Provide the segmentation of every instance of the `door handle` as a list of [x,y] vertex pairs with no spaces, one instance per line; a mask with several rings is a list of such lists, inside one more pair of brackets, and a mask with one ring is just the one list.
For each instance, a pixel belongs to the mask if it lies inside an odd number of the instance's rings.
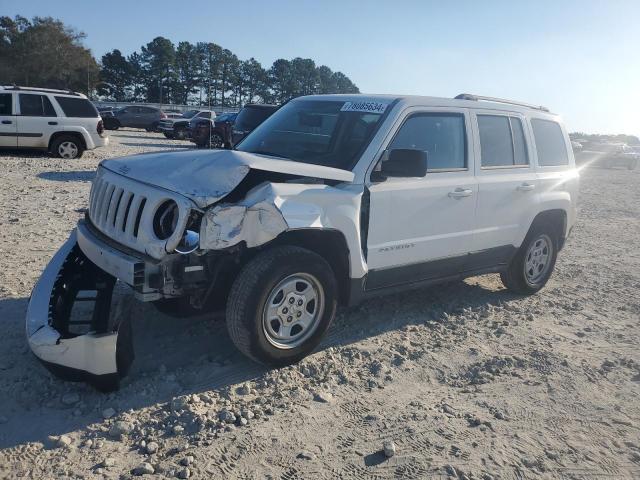
[[8,120],[4,120],[3,119],[2,124],[12,124],[12,121]]
[[448,193],[449,198],[455,198],[457,199],[471,196],[473,192],[471,189],[467,189],[457,188],[453,191]]
[[536,185],[525,182],[517,187],[517,190],[522,191],[531,191],[535,189],[535,186]]
[[51,125],[58,125],[58,122],[54,121],[49,121],[48,124]]

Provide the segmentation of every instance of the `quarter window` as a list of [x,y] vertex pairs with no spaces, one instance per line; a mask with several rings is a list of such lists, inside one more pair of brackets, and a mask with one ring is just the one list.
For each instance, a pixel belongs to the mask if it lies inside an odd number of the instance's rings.
[[12,115],[12,94],[8,93],[10,94],[0,94],[0,115]]
[[492,115],[478,115],[478,126],[480,135],[481,153],[481,163],[482,167],[492,167],[519,166],[528,165],[527,151],[521,119],[515,117]]
[[538,158],[538,162],[540,166],[550,166],[567,165],[569,161],[563,133],[558,123],[548,120],[532,119],[531,123],[535,140]]
[[23,94],[19,95],[20,110],[21,116],[34,116],[55,117],[56,115],[55,111],[49,99],[45,95]]
[[55,98],[67,117],[82,118],[95,118],[100,115],[94,105],[88,99],[57,96]]
[[421,113],[410,116],[403,124],[389,146],[389,150],[396,149],[412,149],[425,151],[428,155],[428,170],[448,170],[463,169],[467,167],[466,156],[466,137],[464,119],[463,114],[449,113]]

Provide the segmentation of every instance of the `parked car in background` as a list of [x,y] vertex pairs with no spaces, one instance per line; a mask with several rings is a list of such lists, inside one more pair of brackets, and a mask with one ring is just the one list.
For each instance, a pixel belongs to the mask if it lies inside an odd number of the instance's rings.
[[106,106],[108,107],[96,107],[100,115],[103,119],[107,116],[113,116],[113,112],[117,109],[116,108],[111,106]]
[[280,107],[273,105],[248,104],[240,111],[232,124],[222,124],[218,126],[217,121],[211,130],[211,123],[198,123],[192,134],[192,140],[200,147],[208,146],[214,148],[231,148],[237,144],[247,135],[276,111]]
[[215,119],[216,115],[215,112],[208,110],[202,110],[194,109],[186,112],[175,118],[168,118],[161,120],[158,126],[158,130],[163,133],[166,138],[182,140],[187,139],[189,132],[189,122],[193,119]]
[[58,157],[68,159],[81,157],[84,151],[94,149],[109,144],[109,138],[104,133],[103,121],[94,105],[82,94],[66,90],[45,89],[28,87],[0,87],[0,147],[15,149],[37,149],[46,150]]
[[159,122],[168,117],[163,111],[156,107],[131,105],[114,111],[112,116],[104,117],[105,128],[109,130],[116,130],[121,127],[140,128],[150,131],[156,131],[158,127]]
[[216,117],[213,121],[204,119],[195,119],[189,122],[189,138],[192,142],[196,143],[198,147],[225,148],[231,146],[231,130],[238,113],[225,113]]
[[236,145],[245,137],[258,126],[273,114],[279,107],[274,105],[268,105],[248,104],[239,113],[233,125],[232,132],[232,146]]
[[623,143],[600,143],[595,142],[584,144],[582,150],[576,152],[576,161],[581,164],[585,164],[605,168],[610,168],[621,167],[630,170],[635,170],[640,162],[640,154],[632,147]]

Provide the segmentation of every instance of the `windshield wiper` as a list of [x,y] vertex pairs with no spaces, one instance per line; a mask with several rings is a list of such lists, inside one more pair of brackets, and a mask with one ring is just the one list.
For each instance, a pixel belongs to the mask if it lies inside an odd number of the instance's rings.
[[257,154],[275,157],[289,160],[289,158],[285,156],[271,152],[262,150],[254,150],[256,151],[247,152],[250,153]]

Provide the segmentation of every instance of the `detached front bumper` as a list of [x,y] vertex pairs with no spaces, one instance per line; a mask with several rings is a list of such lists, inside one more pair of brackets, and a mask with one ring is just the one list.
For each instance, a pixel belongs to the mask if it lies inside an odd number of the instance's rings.
[[[85,255],[78,244],[78,235],[75,229],[46,267],[32,292],[26,315],[26,334],[30,348],[39,360],[54,374],[68,381],[85,381],[104,391],[117,389],[121,378],[127,373],[133,359],[131,328],[128,316],[115,320],[110,319],[111,300],[115,278],[100,268]],[[93,302],[93,308],[90,314],[85,315],[85,320],[77,321],[73,318],[74,306],[79,302]]]

